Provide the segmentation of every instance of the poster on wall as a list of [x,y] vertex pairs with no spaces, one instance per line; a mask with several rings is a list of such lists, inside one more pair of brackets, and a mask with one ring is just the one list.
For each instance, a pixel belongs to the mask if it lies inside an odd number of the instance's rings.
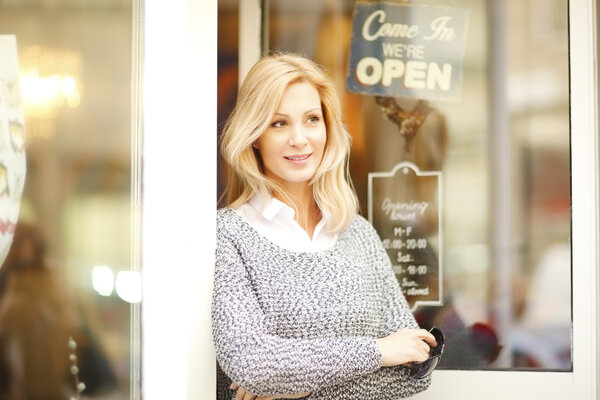
[[0,35],[0,88],[0,267],[4,261],[10,247],[18,219],[20,208],[20,201],[24,187],[26,170],[24,116],[20,92],[18,57],[16,39],[14,35]]
[[368,173],[368,218],[378,232],[392,263],[392,268],[403,292],[413,311],[420,305],[443,305],[442,274],[442,215],[441,205],[442,179],[440,171],[420,171],[415,164],[408,162],[398,163],[390,172],[380,172]]
[[351,46],[348,60],[347,81],[347,91],[363,94],[386,97],[405,97],[429,100],[448,100],[457,101],[460,97],[464,54],[469,13],[469,9],[443,6],[357,1],[354,7]]

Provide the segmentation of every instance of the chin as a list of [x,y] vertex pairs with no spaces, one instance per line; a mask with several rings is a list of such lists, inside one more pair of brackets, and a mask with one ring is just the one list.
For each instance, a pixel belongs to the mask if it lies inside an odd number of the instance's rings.
[[281,168],[277,171],[273,170],[268,170],[267,176],[283,185],[290,184],[310,184],[310,183],[316,172],[317,168],[304,168],[300,170],[296,169],[296,170],[285,168]]

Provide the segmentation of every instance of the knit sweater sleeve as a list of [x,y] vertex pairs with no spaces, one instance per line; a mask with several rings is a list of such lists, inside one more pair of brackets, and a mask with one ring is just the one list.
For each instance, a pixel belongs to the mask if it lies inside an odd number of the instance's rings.
[[324,387],[341,383],[375,371],[381,367],[381,355],[373,338],[363,337],[355,337],[300,339],[283,338],[269,332],[265,323],[265,319],[242,258],[233,240],[226,235],[218,233],[217,242],[215,278],[213,293],[212,318],[213,338],[217,359],[224,372],[234,381],[247,390],[258,395],[277,395],[313,392]]
[[386,336],[402,328],[418,329],[419,327],[416,321],[405,297],[401,289],[398,281],[393,271],[391,261],[375,229],[369,223],[370,236],[374,244],[373,265],[377,270],[380,279],[381,291],[384,301],[385,313],[385,317],[382,328],[381,336]]
[[[399,283],[393,271],[391,261],[387,252],[384,247],[380,238],[373,226],[369,222],[368,226],[373,243],[374,252],[374,267],[377,268],[381,281],[381,290],[384,300],[385,316],[380,337],[386,336],[400,329],[408,328],[411,329],[419,329],[419,326],[400,287]],[[418,380],[413,378],[408,375],[408,369],[403,366],[383,368],[381,374],[401,377],[401,379],[396,379],[388,386],[388,390],[392,393],[396,392],[407,391],[406,395],[412,395],[428,388],[431,382],[431,376]]]

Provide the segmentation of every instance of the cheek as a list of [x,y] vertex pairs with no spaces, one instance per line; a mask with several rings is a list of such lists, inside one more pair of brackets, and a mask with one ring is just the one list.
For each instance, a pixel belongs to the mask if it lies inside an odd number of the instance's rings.
[[256,148],[260,154],[263,159],[275,156],[276,154],[281,152],[282,145],[281,140],[279,140],[275,137],[266,133],[256,141]]
[[322,132],[321,132],[316,141],[317,144],[320,148],[321,152],[324,152],[325,147],[327,143],[327,133],[325,128],[323,128]]

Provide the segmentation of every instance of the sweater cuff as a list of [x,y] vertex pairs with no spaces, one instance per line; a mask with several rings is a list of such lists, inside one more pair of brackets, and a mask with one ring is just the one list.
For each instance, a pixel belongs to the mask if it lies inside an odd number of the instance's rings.
[[377,365],[378,369],[382,367],[383,366],[382,361],[382,355],[378,345],[377,344],[376,340],[371,338],[372,343],[375,349],[374,352],[376,355]]
[[364,362],[367,366],[367,373],[374,372],[382,367],[382,355],[377,344],[375,339],[368,337],[364,337],[365,352],[366,356],[365,357]]

